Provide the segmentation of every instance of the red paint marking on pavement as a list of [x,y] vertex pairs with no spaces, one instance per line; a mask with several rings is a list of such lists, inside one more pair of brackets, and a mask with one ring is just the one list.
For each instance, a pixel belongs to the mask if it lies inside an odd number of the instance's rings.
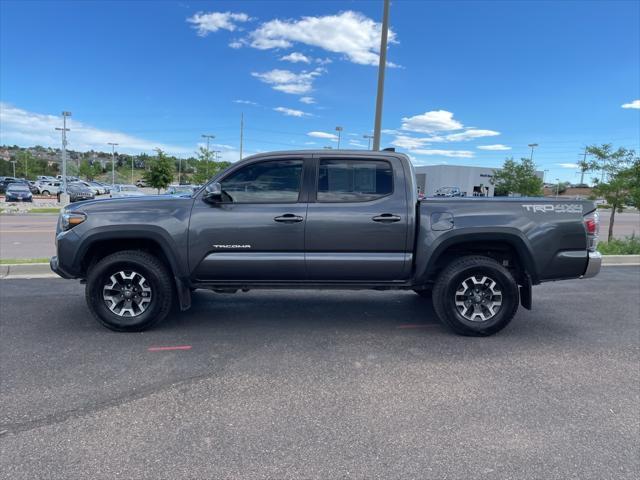
[[150,347],[149,346],[148,351],[153,352],[158,351],[162,351],[183,350],[189,350],[193,347],[189,345],[184,345],[182,346],[170,346],[154,347]]
[[433,326],[430,324],[405,324],[397,326],[397,328],[402,329],[408,329],[425,328]]

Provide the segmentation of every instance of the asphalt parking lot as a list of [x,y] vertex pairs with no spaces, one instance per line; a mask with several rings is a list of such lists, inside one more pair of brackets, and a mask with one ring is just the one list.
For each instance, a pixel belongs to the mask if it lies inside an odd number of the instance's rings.
[[2,387],[0,391],[0,477],[13,479],[74,478],[426,478],[637,479],[640,473],[640,267],[607,267],[597,278],[545,284],[534,289],[534,311],[521,310],[510,326],[497,336],[481,339],[454,336],[435,322],[430,303],[411,292],[259,291],[233,295],[196,292],[192,310],[176,315],[149,333],[119,334],[104,330],[88,315],[80,283],[58,279],[0,281]]

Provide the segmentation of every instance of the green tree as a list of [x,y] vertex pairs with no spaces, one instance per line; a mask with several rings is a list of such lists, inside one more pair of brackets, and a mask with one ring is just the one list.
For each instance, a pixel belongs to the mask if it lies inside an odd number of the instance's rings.
[[204,147],[200,147],[196,153],[197,157],[196,161],[190,165],[194,168],[194,172],[192,176],[192,181],[196,184],[202,184],[206,183],[214,176],[232,164],[229,162],[218,162],[213,160],[213,152],[208,150]]
[[611,166],[615,169],[618,164],[629,154],[629,150],[621,147],[614,151],[612,145],[613,144],[602,144],[601,146],[595,145],[588,146],[586,150],[588,154],[596,158],[591,164],[590,170],[594,170],[599,169],[601,172],[601,176],[600,181],[603,182],[607,173]]
[[35,158],[28,150],[22,150],[17,152],[15,159],[16,161],[16,175],[19,177],[24,177],[25,179],[29,179],[29,176],[34,174],[36,166]]
[[172,182],[175,169],[172,161],[162,150],[158,149],[156,157],[152,157],[149,163],[149,169],[144,173],[143,177],[149,186],[157,189],[159,194],[161,189],[167,188]]
[[95,179],[99,175],[102,173],[102,169],[99,163],[95,161],[92,165],[87,159],[81,161],[78,171],[78,174],[86,179],[90,181]]
[[636,202],[640,199],[640,159],[636,156],[635,151],[621,148],[612,153],[610,144],[606,144],[610,148],[600,150],[606,160],[603,166],[603,173],[602,177],[605,181],[594,179],[594,194],[604,198],[611,207],[611,213],[607,240],[612,241],[616,212],[621,212],[624,205]]
[[494,174],[491,181],[495,186],[497,192],[504,193],[517,193],[526,196],[540,196],[542,192],[543,181],[536,175],[535,164],[528,158],[521,158],[520,162],[513,161],[513,158],[507,158],[500,170],[494,170]]

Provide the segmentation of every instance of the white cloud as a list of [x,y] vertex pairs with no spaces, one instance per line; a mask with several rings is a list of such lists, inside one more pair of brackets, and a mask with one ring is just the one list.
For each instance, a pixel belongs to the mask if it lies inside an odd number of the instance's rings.
[[432,140],[429,138],[420,138],[412,137],[404,135],[397,135],[390,145],[411,150],[419,148],[430,142]]
[[575,163],[558,163],[557,165],[561,167],[561,168],[570,169],[579,169],[579,166]]
[[481,150],[494,151],[500,151],[511,150],[511,147],[505,145],[499,144],[495,144],[491,145],[481,145],[476,147]]
[[304,142],[305,145],[315,145],[318,143],[311,141],[307,141],[309,142]]
[[316,103],[314,98],[310,96],[304,96],[299,99],[300,102],[307,104],[312,104]]
[[[15,144],[27,146],[38,145],[57,148],[61,142],[60,132],[55,130],[56,127],[62,127],[62,118],[58,116],[31,112],[0,102],[0,123],[3,127],[0,131],[0,144]],[[180,153],[191,152],[192,148],[171,145],[140,138],[121,132],[96,128],[78,121],[72,117],[67,120],[67,126],[70,130],[67,137],[69,149],[82,151],[91,149],[105,151],[109,149],[109,142],[118,143],[117,151],[131,153],[150,152],[159,147],[169,153]]]
[[236,49],[242,48],[244,45],[243,41],[241,40],[233,40],[227,45],[231,48]]
[[448,157],[467,158],[471,158],[475,155],[472,151],[460,150],[452,150],[430,149],[413,149],[412,152],[419,155],[436,155]]
[[235,99],[237,100],[233,100],[233,103],[250,105],[255,106],[259,106],[259,104],[258,103],[253,101],[240,99]]
[[252,19],[245,13],[219,12],[212,12],[206,13],[200,11],[187,19],[187,22],[192,24],[193,28],[197,30],[197,35],[202,37],[206,36],[210,33],[216,32],[221,29],[224,30],[233,31],[237,29],[236,23],[243,23]]
[[328,139],[333,141],[337,141],[338,137],[337,135],[331,133],[319,131],[312,131],[307,133],[308,136],[317,138]]
[[279,112],[287,116],[299,117],[310,116],[310,114],[303,111],[284,107],[277,107],[273,110]]
[[392,135],[396,135],[399,134],[399,131],[394,129],[383,129],[382,128],[381,133]]
[[303,54],[299,52],[293,52],[289,54],[281,57],[280,58],[281,61],[287,61],[293,63],[304,63],[308,64],[311,63],[311,59]]
[[629,103],[626,103],[620,106],[623,108],[626,109],[640,109],[640,98]]
[[459,130],[463,128],[463,124],[453,118],[453,113],[443,110],[430,111],[423,114],[402,118],[402,129],[409,131],[423,133],[429,133],[445,131]]
[[325,71],[321,68],[316,68],[315,70],[307,72],[306,70],[298,74],[288,70],[276,69],[264,73],[252,72],[251,75],[259,79],[263,82],[272,85],[272,89],[291,94],[302,94],[309,93],[312,89],[313,82],[317,76],[321,75]]
[[444,138],[445,141],[453,142],[460,141],[466,141],[478,138],[494,136],[500,135],[500,132],[490,130],[474,129],[470,129],[463,132],[452,134],[446,135]]
[[[299,43],[320,48],[333,53],[344,54],[351,62],[366,65],[378,65],[381,28],[380,24],[360,13],[352,11],[346,11],[334,15],[320,16],[315,17],[309,16],[303,17],[299,20],[284,20],[276,19],[266,22],[261,25],[249,35],[250,46],[263,50],[292,47],[295,43]],[[389,30],[389,43],[395,42],[395,33]]]

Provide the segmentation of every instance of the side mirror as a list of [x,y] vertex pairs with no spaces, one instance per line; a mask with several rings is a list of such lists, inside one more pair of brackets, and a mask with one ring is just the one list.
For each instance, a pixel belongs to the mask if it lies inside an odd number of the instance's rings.
[[203,201],[210,203],[218,203],[222,201],[222,188],[220,183],[215,182],[208,185],[207,186],[203,195]]

